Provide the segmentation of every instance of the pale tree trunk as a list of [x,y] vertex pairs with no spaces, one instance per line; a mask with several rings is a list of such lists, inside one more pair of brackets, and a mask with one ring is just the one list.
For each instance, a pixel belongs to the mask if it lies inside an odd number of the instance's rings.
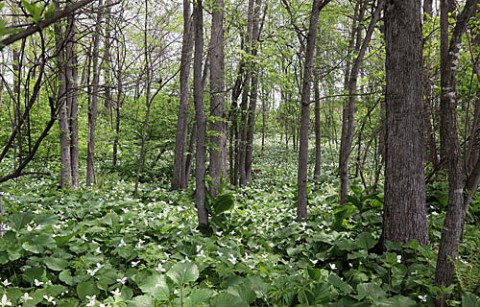
[[222,180],[227,178],[227,164],[226,135],[225,98],[224,69],[224,36],[223,15],[224,7],[223,0],[216,0],[213,10],[212,17],[210,51],[210,93],[211,97],[210,108],[210,114],[212,121],[210,124],[212,149],[210,151],[210,159],[209,170],[215,186],[211,188],[211,193],[215,196],[218,192],[217,188],[220,186]]
[[298,174],[297,183],[298,191],[297,214],[297,221],[305,221],[307,217],[307,183],[308,161],[308,147],[309,131],[310,103],[311,87],[313,75],[313,66],[317,32],[317,28],[320,12],[324,6],[331,2],[328,0],[313,0],[312,9],[310,15],[310,21],[307,39],[303,77],[301,99],[300,138],[298,165]]
[[91,66],[93,78],[91,88],[89,85],[89,95],[88,118],[88,130],[87,153],[87,162],[86,185],[89,186],[96,184],[95,163],[95,134],[96,126],[99,89],[99,46],[101,30],[101,22],[103,13],[102,10],[103,0],[99,0],[99,10],[97,13],[95,31],[93,34],[92,43],[92,53]]
[[[465,160],[466,155],[462,153],[459,139],[457,133],[456,113],[457,103],[455,85],[455,79],[459,53],[462,37],[466,30],[469,21],[476,11],[478,0],[467,0],[464,8],[457,19],[449,42],[446,37],[441,42],[442,59],[441,64],[441,83],[442,87],[441,104],[441,133],[441,154],[447,170],[449,187],[448,192],[448,207],[444,222],[437,260],[435,283],[438,286],[448,287],[452,281],[455,269],[455,263],[458,252],[458,248],[465,221],[465,217],[467,210],[480,179],[480,160],[470,163],[474,167],[470,169],[464,168],[467,164]],[[441,20],[449,21],[445,17],[452,9],[445,0],[441,2]],[[438,305],[446,306],[447,296],[438,301]],[[442,31],[448,32],[448,24],[443,26]]]
[[429,244],[425,191],[424,171],[423,104],[422,69],[423,71],[422,20],[420,2],[415,0],[387,0],[385,10],[386,79],[386,89],[385,108],[386,112],[385,187],[384,209],[383,220],[383,241],[405,242],[416,239],[421,245]]
[[193,46],[193,35],[191,17],[191,12],[190,1],[184,0],[183,3],[183,11],[184,29],[182,41],[182,45],[180,69],[180,104],[177,122],[176,139],[174,155],[174,161],[173,174],[171,186],[172,191],[188,187],[187,186],[188,178],[188,174],[186,171],[187,142],[188,120],[189,96],[189,80]]
[[195,171],[196,189],[195,196],[199,225],[204,226],[208,225],[208,213],[205,204],[205,170],[206,150],[205,146],[206,136],[206,122],[204,110],[203,91],[202,64],[204,40],[203,37],[203,7],[202,0],[197,0],[194,4],[194,14],[193,12],[195,28],[194,39],[195,43],[194,58],[194,92],[195,114],[197,129],[196,164]]
[[117,92],[115,104],[115,134],[113,142],[113,150],[112,165],[115,166],[117,165],[118,157],[118,151],[120,134],[121,118],[121,109],[124,97],[124,83],[123,79],[124,69],[126,57],[126,47],[125,42],[123,39],[124,35],[118,35],[117,33],[122,30],[118,29],[113,32],[117,34],[116,41],[116,57],[117,67],[116,72]]
[[[347,83],[348,97],[348,101],[343,110],[342,134],[341,141],[339,166],[340,182],[340,204],[344,204],[346,201],[346,196],[348,195],[349,177],[349,166],[350,156],[352,149],[355,126],[355,111],[357,84],[359,72],[365,56],[367,48],[371,40],[376,24],[380,18],[380,14],[383,8],[384,0],[379,0],[376,8],[370,21],[370,23],[364,38],[362,41],[360,26],[357,26],[356,39],[356,50],[358,53],[354,61],[353,67],[349,73]],[[360,13],[361,19],[356,22],[361,23],[363,18],[365,7]]]
[[78,87],[77,83],[78,75],[77,60],[75,44],[76,36],[75,18],[73,14],[67,17],[67,23],[70,27],[69,38],[67,42],[67,48],[66,50],[68,59],[67,62],[68,94],[68,101],[69,111],[68,122],[70,137],[70,160],[71,182],[71,188],[78,188],[79,174],[79,150],[78,119]]

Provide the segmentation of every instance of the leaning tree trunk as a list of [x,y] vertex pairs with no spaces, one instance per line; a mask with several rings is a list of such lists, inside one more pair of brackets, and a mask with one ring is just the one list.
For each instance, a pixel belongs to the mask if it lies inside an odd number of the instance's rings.
[[186,167],[188,119],[189,82],[190,70],[193,47],[193,33],[192,29],[190,0],[183,0],[183,7],[184,31],[183,33],[180,69],[180,100],[179,113],[177,121],[176,139],[174,155],[174,164],[172,181],[171,186],[172,190],[175,190],[187,187],[188,177],[185,169]]
[[318,20],[321,9],[330,1],[328,0],[313,0],[312,9],[310,15],[310,23],[308,32],[304,66],[301,99],[300,137],[299,155],[298,162],[298,176],[297,181],[298,191],[297,214],[297,221],[304,221],[307,217],[307,182],[308,160],[309,117],[310,113],[310,100],[313,71],[314,54],[316,42]]
[[385,103],[386,115],[385,190],[383,224],[383,241],[405,242],[416,239],[421,245],[429,244],[425,192],[424,171],[423,104],[422,72],[423,68],[422,23],[420,2],[415,0],[387,0],[385,11],[386,78],[386,94]]
[[196,190],[195,195],[199,225],[204,226],[208,225],[208,213],[205,204],[205,162],[206,150],[205,146],[206,134],[206,122],[204,110],[203,92],[204,92],[202,76],[202,62],[204,41],[203,38],[203,7],[202,0],[197,0],[194,5],[194,17],[195,31],[194,36],[195,40],[194,61],[194,90],[195,116],[197,128],[196,164],[195,169]]

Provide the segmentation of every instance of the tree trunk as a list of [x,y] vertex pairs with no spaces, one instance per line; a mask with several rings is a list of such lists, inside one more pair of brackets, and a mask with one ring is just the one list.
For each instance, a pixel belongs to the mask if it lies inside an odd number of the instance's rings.
[[[477,0],[467,0],[464,8],[458,17],[449,42],[445,39],[441,41],[442,60],[441,65],[441,83],[442,87],[441,104],[441,133],[441,154],[447,170],[449,187],[448,192],[448,206],[441,237],[436,269],[435,285],[447,287],[451,284],[455,268],[455,262],[458,252],[458,247],[465,220],[466,213],[474,192],[477,188],[480,177],[480,160],[476,162],[473,169],[465,169],[466,161],[464,160],[465,156],[462,152],[457,132],[456,115],[457,103],[455,85],[455,79],[459,53],[462,37],[466,30],[468,22],[475,12],[478,2]],[[445,0],[441,4],[441,21],[448,22],[448,15],[451,9]],[[446,306],[447,296],[438,301],[439,305]],[[448,32],[448,23],[440,30]]]
[[205,146],[206,136],[206,122],[204,110],[203,92],[204,92],[202,73],[202,64],[204,40],[203,37],[203,7],[202,0],[197,0],[194,4],[194,14],[193,12],[195,28],[194,35],[195,40],[194,61],[194,92],[195,114],[197,129],[196,163],[195,173],[196,187],[195,198],[197,207],[198,221],[200,226],[204,226],[208,225],[208,213],[205,204],[205,170],[206,150]]
[[[380,14],[383,8],[384,0],[379,0],[371,20],[363,41],[361,41],[361,33],[359,25],[356,28],[356,50],[358,53],[348,77],[347,85],[348,95],[348,101],[343,110],[342,132],[340,152],[339,168],[340,182],[340,204],[344,204],[346,201],[346,196],[348,195],[349,177],[349,162],[352,149],[355,126],[355,111],[357,84],[357,80],[364,57],[374,31],[375,26],[380,18]],[[357,22],[361,24],[366,7],[365,6],[359,14],[360,18]]]
[[95,31],[92,40],[92,61],[91,59],[92,67],[91,66],[93,78],[91,88],[89,92],[88,119],[88,130],[87,153],[87,164],[86,185],[89,186],[96,184],[95,163],[95,134],[97,114],[97,110],[99,91],[99,47],[101,28],[101,22],[103,13],[102,10],[103,0],[99,0],[99,10],[97,13]]
[[307,183],[308,161],[308,146],[309,132],[310,102],[311,88],[313,73],[314,52],[316,43],[317,29],[320,11],[330,0],[313,0],[312,9],[310,15],[310,21],[307,39],[303,77],[301,99],[300,138],[298,165],[298,176],[297,181],[298,191],[297,214],[297,221],[305,221],[307,217]]
[[187,141],[188,121],[189,89],[189,82],[190,70],[193,47],[193,33],[192,29],[190,1],[184,0],[183,3],[183,11],[184,29],[182,41],[182,45],[180,69],[180,104],[177,122],[176,139],[174,155],[174,161],[173,174],[171,186],[172,190],[182,189],[187,187],[188,178],[186,170]]
[[212,133],[211,139],[212,147],[210,151],[210,162],[209,167],[210,175],[213,180],[214,185],[210,191],[214,197],[218,192],[217,188],[220,186],[222,180],[227,178],[227,152],[226,147],[227,139],[225,108],[224,60],[225,56],[224,51],[224,36],[223,15],[224,7],[223,0],[216,0],[214,6],[212,16],[210,51],[210,93],[211,97],[210,108],[210,115],[213,119],[209,126]]
[[423,158],[424,156],[423,122],[423,102],[422,73],[423,68],[422,23],[420,2],[415,0],[387,0],[385,11],[386,78],[386,92],[385,107],[386,111],[385,190],[383,224],[383,241],[405,242],[416,239],[420,244],[425,245],[429,243],[425,193]]

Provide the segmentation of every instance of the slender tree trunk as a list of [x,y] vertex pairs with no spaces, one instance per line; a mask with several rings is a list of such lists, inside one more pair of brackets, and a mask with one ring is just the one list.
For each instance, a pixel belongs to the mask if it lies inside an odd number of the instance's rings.
[[205,146],[206,134],[206,121],[204,112],[203,89],[204,91],[202,76],[202,64],[204,40],[203,37],[203,7],[202,0],[197,0],[194,4],[194,17],[195,31],[194,35],[195,39],[194,62],[194,90],[195,116],[197,128],[196,164],[195,174],[196,184],[196,191],[195,196],[197,208],[198,220],[200,226],[204,226],[208,225],[208,213],[205,204],[205,170],[206,150]]
[[67,17],[67,23],[69,26],[69,39],[67,42],[67,54],[68,60],[67,65],[67,75],[69,88],[68,93],[69,91],[68,100],[69,112],[68,120],[70,144],[70,159],[71,181],[71,188],[78,188],[79,174],[79,145],[78,122],[78,83],[77,85],[78,74],[76,48],[76,37],[75,16],[73,13]]
[[310,110],[310,103],[311,87],[313,75],[313,66],[317,32],[317,28],[320,11],[329,1],[313,0],[312,9],[310,15],[310,21],[307,39],[303,77],[301,99],[300,137],[299,155],[298,162],[298,176],[297,180],[298,190],[297,215],[297,221],[304,221],[307,217],[307,183],[308,161],[308,149]]
[[[315,115],[315,158],[314,175],[314,179],[317,180],[320,178],[321,172],[321,151],[322,147],[321,140],[321,121],[320,114],[321,110],[320,99],[320,72],[318,66],[314,70],[314,81],[313,79],[314,85],[314,95],[315,111],[314,109]],[[320,57],[318,44],[317,43],[316,52],[316,56],[319,60]]]
[[424,246],[429,243],[425,193],[424,169],[423,106],[422,70],[423,70],[422,22],[420,2],[415,0],[387,0],[385,11],[386,76],[387,83],[385,103],[386,113],[386,144],[385,157],[386,161],[385,178],[385,193],[383,223],[383,241],[405,242],[415,239]]
[[[372,37],[374,30],[376,24],[380,18],[380,14],[383,8],[384,0],[379,0],[370,22],[368,29],[362,42],[360,43],[361,37],[361,33],[357,32],[357,48],[358,54],[348,77],[347,87],[348,93],[348,101],[343,111],[342,134],[340,152],[339,170],[341,187],[340,188],[340,204],[344,204],[346,201],[346,196],[348,195],[349,177],[349,162],[352,149],[355,126],[355,111],[357,84],[358,77],[363,60],[368,46]],[[364,13],[360,11],[360,16],[364,16]],[[360,18],[358,22],[362,21]]]
[[189,80],[193,47],[193,35],[191,17],[191,9],[189,0],[183,0],[183,10],[184,28],[182,45],[180,69],[180,100],[179,113],[177,121],[176,139],[174,157],[174,161],[173,176],[171,186],[172,190],[182,189],[187,187],[188,178],[186,170],[187,141],[188,121],[189,89]]
[[[437,260],[435,283],[438,286],[448,287],[452,282],[460,237],[463,230],[467,210],[480,179],[480,160],[477,160],[473,169],[465,169],[466,162],[465,157],[461,150],[460,142],[457,133],[456,113],[457,103],[455,85],[455,79],[459,53],[462,37],[466,30],[469,21],[475,13],[478,2],[477,0],[467,0],[464,8],[458,17],[449,42],[445,39],[441,41],[442,60],[441,65],[441,83],[442,87],[441,106],[441,133],[441,154],[446,164],[449,185],[448,194],[448,207],[444,222]],[[445,19],[451,10],[447,2],[443,0],[441,4],[441,20]],[[446,306],[447,295],[439,301],[437,305]],[[448,25],[446,30],[448,35]]]
[[213,146],[210,152],[210,159],[209,170],[215,186],[210,188],[212,195],[216,196],[218,187],[220,186],[222,180],[227,178],[227,154],[226,145],[227,141],[226,136],[227,132],[225,112],[225,99],[224,68],[224,36],[223,15],[224,7],[223,0],[216,0],[212,15],[210,50],[210,93],[211,97],[210,108],[210,115],[212,118],[210,125],[210,130],[212,131],[211,142]]
[[87,160],[87,164],[86,185],[89,186],[96,184],[95,163],[95,136],[99,90],[99,47],[101,28],[101,22],[103,13],[102,10],[103,0],[99,0],[99,10],[97,14],[96,21],[95,32],[92,39],[92,72],[93,78],[90,92],[89,93],[88,122]]

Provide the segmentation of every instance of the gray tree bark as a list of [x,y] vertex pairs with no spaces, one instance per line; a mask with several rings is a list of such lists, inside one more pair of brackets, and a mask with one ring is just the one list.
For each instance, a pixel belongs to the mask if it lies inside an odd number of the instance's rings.
[[424,169],[423,104],[422,72],[423,68],[422,21],[420,2],[415,0],[387,0],[385,10],[386,79],[386,90],[385,107],[386,111],[385,190],[383,224],[383,241],[405,242],[416,239],[420,244],[425,245],[429,243],[425,193]]

